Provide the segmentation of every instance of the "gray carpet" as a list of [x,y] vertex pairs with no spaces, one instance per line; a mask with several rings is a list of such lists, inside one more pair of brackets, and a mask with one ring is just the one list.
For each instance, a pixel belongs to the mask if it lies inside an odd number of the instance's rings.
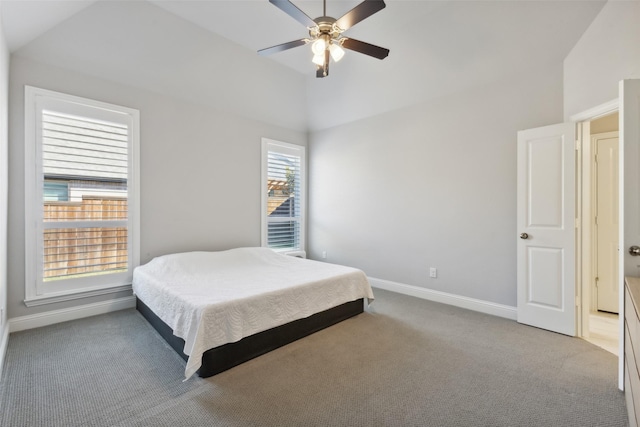
[[551,333],[503,319],[375,289],[376,301],[369,311],[213,377],[182,382],[184,363],[135,310],[128,310],[11,335],[0,391],[0,426],[432,426],[628,426],[623,393],[617,390],[617,357],[582,340]]

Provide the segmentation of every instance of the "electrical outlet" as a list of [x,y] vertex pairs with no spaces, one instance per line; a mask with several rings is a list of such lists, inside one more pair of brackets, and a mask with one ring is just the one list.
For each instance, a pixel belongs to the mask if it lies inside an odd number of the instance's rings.
[[327,251],[322,251],[322,258],[325,259],[327,258]]
[[431,267],[429,271],[429,274],[430,278],[437,278],[437,269],[433,267]]

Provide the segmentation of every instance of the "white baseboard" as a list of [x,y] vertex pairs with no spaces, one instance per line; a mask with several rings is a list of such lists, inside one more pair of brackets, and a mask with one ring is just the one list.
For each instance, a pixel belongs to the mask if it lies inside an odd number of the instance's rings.
[[4,362],[8,345],[9,331],[9,327],[7,323],[2,329],[0,337],[0,382],[2,378],[3,368]]
[[83,318],[111,312],[135,307],[135,296],[129,296],[112,300],[82,305],[65,309],[56,310],[24,316],[9,319],[9,332],[15,332],[54,324]]
[[390,281],[386,280],[369,277],[369,282],[373,287],[437,302],[451,305],[496,316],[514,320],[517,318],[517,311],[516,307],[509,306],[457,295]]

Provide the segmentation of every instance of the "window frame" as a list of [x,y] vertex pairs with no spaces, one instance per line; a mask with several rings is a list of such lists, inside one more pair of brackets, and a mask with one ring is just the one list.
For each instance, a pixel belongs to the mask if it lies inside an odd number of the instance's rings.
[[300,226],[299,247],[295,248],[278,249],[270,248],[279,253],[305,256],[306,252],[306,194],[307,190],[306,185],[306,146],[274,140],[267,138],[262,138],[262,153],[261,157],[262,161],[261,172],[261,247],[268,247],[268,217],[267,213],[268,195],[266,190],[268,186],[268,153],[272,151],[291,156],[296,156],[300,158],[300,213],[298,221]]
[[[85,98],[29,86],[25,86],[25,298],[24,302],[28,307],[130,290],[134,268],[140,264],[140,222],[139,165],[140,115],[138,110]],[[128,267],[126,272],[48,281],[43,280],[43,259],[39,259],[43,252],[43,244],[42,233],[46,227],[43,215],[43,184],[45,180],[43,170],[42,147],[42,113],[44,109],[52,109],[59,112],[119,123],[127,125],[130,133],[128,145],[127,200],[128,207],[126,224],[128,239]],[[68,221],[68,228],[91,226],[87,223]],[[108,227],[109,223],[101,223],[100,227]]]

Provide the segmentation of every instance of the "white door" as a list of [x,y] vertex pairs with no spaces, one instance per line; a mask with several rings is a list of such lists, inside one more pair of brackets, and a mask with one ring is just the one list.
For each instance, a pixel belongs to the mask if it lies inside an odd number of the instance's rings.
[[595,226],[595,238],[596,292],[595,299],[597,310],[614,313],[618,313],[619,286],[618,275],[618,252],[619,230],[618,192],[619,170],[618,132],[609,132],[609,133],[593,135],[595,162],[596,199]]
[[[630,248],[634,246],[640,246],[640,80],[625,80],[620,83],[619,93],[620,109],[620,212],[620,273],[619,277],[621,290],[625,276],[640,276],[640,256],[634,256],[630,254]],[[620,292],[620,355],[624,354],[624,314],[623,293]],[[624,357],[619,357],[619,388],[624,389]]]
[[575,283],[575,247],[576,243],[575,220],[575,172],[576,153],[575,123],[566,123],[518,132],[517,233],[517,322],[573,336],[576,334]]

